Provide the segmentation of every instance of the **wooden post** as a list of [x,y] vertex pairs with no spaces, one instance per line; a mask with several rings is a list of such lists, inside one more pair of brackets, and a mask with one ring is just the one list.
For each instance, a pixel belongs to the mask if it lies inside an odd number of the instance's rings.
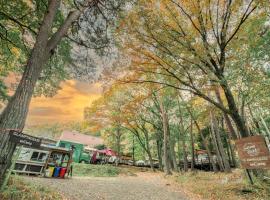
[[8,181],[12,172],[12,171],[14,168],[17,160],[21,152],[23,146],[21,145],[20,145],[18,150],[13,160],[12,161],[11,165],[8,172],[5,177],[2,185],[0,191],[3,192],[6,187],[8,183]]
[[132,135],[133,139],[132,137],[132,156],[133,162],[133,166],[135,166],[135,142],[134,135]]
[[250,172],[249,169],[246,169],[246,172],[248,176],[249,180],[252,186],[254,183],[254,181],[253,180]]

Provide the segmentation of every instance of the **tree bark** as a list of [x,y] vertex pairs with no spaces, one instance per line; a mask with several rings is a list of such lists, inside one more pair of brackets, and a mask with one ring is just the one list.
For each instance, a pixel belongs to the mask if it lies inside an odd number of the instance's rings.
[[178,164],[181,171],[181,161],[182,159],[181,154],[181,150],[182,152],[181,147],[182,146],[181,143],[180,137],[181,138],[180,134],[181,134],[179,130],[177,140],[177,144],[178,158]]
[[175,141],[171,140],[170,143],[170,155],[172,163],[173,169],[175,171],[179,171],[178,168],[176,158],[175,149],[174,151],[175,145]]
[[162,100],[160,100],[159,105],[160,103],[161,118],[162,116],[163,126],[163,130],[164,136],[163,134],[164,140],[163,146],[164,160],[164,171],[166,175],[171,175],[172,173],[170,169],[169,156],[169,146],[168,129],[168,117],[164,107],[163,104]]
[[[240,138],[238,134],[237,134],[235,130],[227,113],[223,112],[223,114],[227,128],[228,128],[228,134],[229,132],[228,137],[229,135],[228,142],[229,146],[230,146],[232,162],[233,166],[236,166],[237,164],[235,158],[235,146],[231,144],[231,140],[235,140],[239,138]],[[215,90],[215,91],[218,102],[223,105],[223,104],[220,93],[217,87]]]
[[[162,157],[162,140],[158,137],[160,136],[156,136],[157,138],[156,137],[157,152],[159,164],[159,169],[162,170],[163,170]],[[156,134],[158,134],[157,132]]]
[[[172,139],[169,126],[169,122],[167,121],[168,129],[168,139],[169,145],[168,143],[169,147],[168,146],[169,150],[169,156],[170,160],[171,168],[173,171],[178,171],[177,163],[176,159],[175,150],[174,151],[175,146],[175,142],[173,138]],[[168,120],[168,118],[166,119]]]
[[155,170],[152,156],[150,149],[146,151],[147,154],[149,159],[150,167],[154,172]]
[[10,100],[2,113],[0,117],[0,132],[1,130],[0,141],[1,157],[6,157],[6,162],[1,164],[0,171],[0,185],[6,171],[10,164],[13,153],[15,149],[15,144],[11,144],[9,141],[9,137],[7,129],[14,129],[22,131],[24,127],[29,106],[34,89],[35,85],[45,64],[50,56],[50,52],[47,51],[47,44],[54,19],[57,11],[60,4],[60,0],[51,0],[49,2],[48,9],[44,17],[37,36],[35,44],[32,50],[23,74],[15,93]]
[[192,158],[191,163],[191,171],[194,171],[195,163],[195,151],[194,144],[193,129],[193,121],[191,117],[190,127],[190,131],[191,143],[191,154]]
[[239,111],[236,105],[235,100],[232,93],[224,76],[223,75],[219,75],[220,80],[221,78],[221,82],[220,84],[224,92],[228,105],[230,111],[229,114],[235,123],[241,137],[247,137],[249,136],[249,132],[244,120],[241,116],[240,117]]
[[[234,139],[234,140],[238,138],[238,137],[235,130],[234,129],[232,124],[227,113],[223,112],[224,117],[226,125],[229,131],[229,135],[230,139]],[[217,99],[220,104],[224,106],[220,93],[219,89],[217,88],[215,88],[215,92]]]
[[153,161],[150,147],[149,140],[148,132],[144,132],[146,144],[145,147],[146,145],[146,152],[148,156],[150,164],[151,169],[154,171],[155,171]]
[[221,160],[220,161],[220,165],[221,163],[225,172],[231,172],[230,163],[229,165],[228,157],[226,155],[221,138],[220,133],[217,122],[212,113],[213,112],[210,112],[210,116],[212,127],[212,131],[214,138],[215,142],[214,142],[218,152]]
[[[183,167],[185,172],[188,171],[188,162],[186,149],[185,136],[185,130],[183,122],[183,118],[181,114],[180,102],[178,99],[178,107],[180,108],[178,108],[180,116],[179,117],[179,145],[181,140],[182,146],[182,150],[183,156],[182,154],[183,158],[182,158],[183,160]],[[180,93],[179,92],[179,96],[183,102],[183,99]],[[181,160],[181,159],[179,156],[179,164]],[[180,155],[180,150],[179,153]],[[189,109],[188,107],[187,109]],[[182,139],[181,137],[182,135]]]
[[219,166],[219,170],[222,171],[224,171],[224,167],[220,153],[218,147],[215,134],[214,131],[213,125],[211,123],[211,127],[210,132],[212,136],[212,142],[214,147],[215,153],[216,151],[217,162]]
[[135,166],[135,143],[134,134],[132,137],[132,154],[133,166]]
[[184,137],[182,140],[182,145],[183,157],[184,171],[187,172],[188,170],[188,159],[187,158],[186,145]]
[[120,153],[121,149],[121,134],[120,129],[121,128],[117,127],[116,134],[116,141],[117,155],[118,158],[116,160],[116,166],[118,166],[121,158],[121,151]]

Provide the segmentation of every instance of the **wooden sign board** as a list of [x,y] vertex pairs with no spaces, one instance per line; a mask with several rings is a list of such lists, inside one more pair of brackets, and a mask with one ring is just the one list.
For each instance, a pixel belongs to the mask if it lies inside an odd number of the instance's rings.
[[21,133],[23,132],[14,131],[16,130],[12,130],[8,133],[10,134],[10,138],[9,140],[14,143],[23,145],[36,148],[39,148],[41,144],[41,139],[36,137],[25,134]]
[[241,163],[242,167],[246,169],[269,169],[270,167],[270,153],[263,136],[250,136],[252,137],[248,137],[240,139],[235,142],[238,153]]

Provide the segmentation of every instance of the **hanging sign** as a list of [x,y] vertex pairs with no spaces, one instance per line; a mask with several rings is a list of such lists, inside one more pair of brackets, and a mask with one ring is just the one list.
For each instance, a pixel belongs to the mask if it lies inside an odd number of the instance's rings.
[[270,153],[263,136],[252,136],[240,139],[235,142],[238,153],[242,167],[246,169],[269,169],[270,167]]
[[32,136],[25,134],[21,133],[23,132],[14,131],[16,130],[12,130],[8,133],[10,134],[10,138],[9,141],[15,143],[31,147],[38,148],[40,147],[41,143],[41,139],[37,137]]

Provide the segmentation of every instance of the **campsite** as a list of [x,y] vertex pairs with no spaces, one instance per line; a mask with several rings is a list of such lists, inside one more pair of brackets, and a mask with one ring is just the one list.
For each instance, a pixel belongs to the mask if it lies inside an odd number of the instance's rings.
[[270,0],[0,0],[0,200],[270,200]]

